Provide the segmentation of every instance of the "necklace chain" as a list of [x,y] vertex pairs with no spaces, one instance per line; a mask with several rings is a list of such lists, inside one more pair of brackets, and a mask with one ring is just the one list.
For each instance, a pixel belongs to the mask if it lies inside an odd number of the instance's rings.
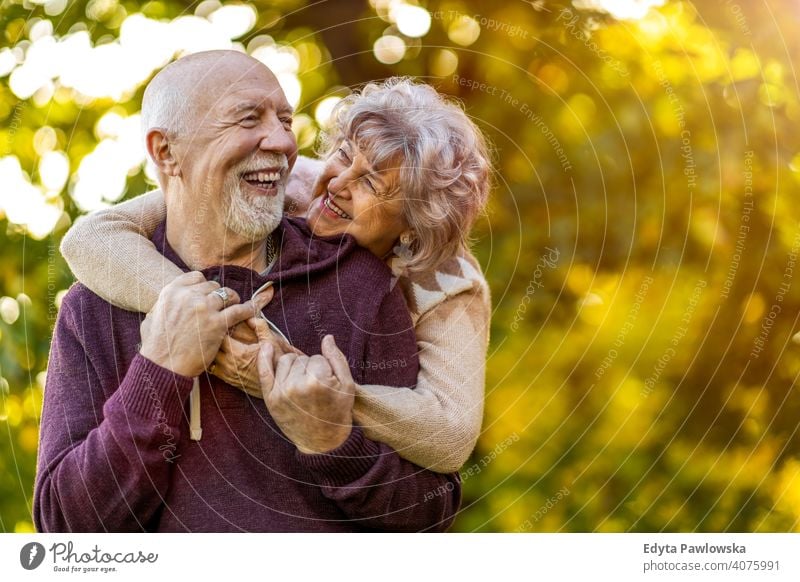
[[273,233],[271,233],[267,239],[266,244],[266,258],[267,270],[271,269],[275,260],[277,256],[277,247],[275,243]]

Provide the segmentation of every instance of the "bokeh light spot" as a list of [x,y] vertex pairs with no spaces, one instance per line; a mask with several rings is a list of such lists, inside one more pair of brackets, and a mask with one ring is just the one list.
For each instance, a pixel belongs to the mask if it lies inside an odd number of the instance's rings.
[[393,14],[397,27],[401,33],[409,37],[416,38],[421,37],[429,32],[431,24],[431,15],[427,10],[421,7],[403,3],[397,5]]
[[406,45],[404,40],[398,36],[390,35],[385,35],[376,40],[373,47],[373,51],[376,59],[380,62],[386,64],[394,64],[403,59],[406,51]]
[[435,52],[430,61],[430,67],[432,75],[443,77],[453,74],[456,70],[458,66],[458,57],[455,52],[447,49],[440,49]]
[[0,318],[6,323],[10,325],[16,322],[20,314],[20,310],[19,305],[15,299],[10,297],[5,296],[0,299]]
[[315,110],[315,118],[318,124],[322,127],[327,127],[330,123],[333,110],[337,103],[341,102],[341,98],[336,96],[332,96],[324,98],[320,101]]
[[449,39],[453,42],[462,46],[468,46],[474,43],[478,38],[480,34],[480,24],[473,18],[466,15],[459,15],[450,25],[447,32]]

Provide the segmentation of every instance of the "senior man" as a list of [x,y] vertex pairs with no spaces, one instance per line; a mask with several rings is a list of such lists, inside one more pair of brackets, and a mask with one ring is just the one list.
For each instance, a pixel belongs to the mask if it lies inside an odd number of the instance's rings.
[[[63,299],[53,340],[46,384],[33,515],[39,531],[303,531],[446,530],[460,502],[458,474],[440,475],[410,464],[385,444],[370,441],[352,421],[353,390],[344,379],[351,375],[359,382],[411,386],[418,370],[412,325],[398,288],[391,290],[386,265],[348,237],[312,238],[304,222],[282,217],[284,183],[298,153],[291,129],[292,111],[272,72],[259,62],[237,51],[215,51],[182,58],[161,71],[146,89],[142,109],[148,155],[155,164],[167,205],[167,219],[152,239],[161,252],[188,272],[164,290],[142,326],[141,315],[115,308],[78,283]],[[276,296],[263,311],[301,351],[319,356],[280,360],[276,374],[286,382],[263,403],[203,372],[232,326],[252,315],[252,306],[240,302],[270,281]],[[378,371],[357,362],[404,358],[410,365]],[[202,438],[189,432],[189,409],[197,405],[202,419]],[[202,396],[189,403],[195,376]],[[319,341],[319,325],[336,336]]]

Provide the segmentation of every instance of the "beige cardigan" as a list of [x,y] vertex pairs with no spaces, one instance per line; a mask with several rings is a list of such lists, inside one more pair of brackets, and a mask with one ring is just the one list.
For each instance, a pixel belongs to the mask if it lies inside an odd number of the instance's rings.
[[[416,274],[398,279],[409,306],[418,342],[420,370],[416,389],[399,390],[395,387],[372,385],[357,386],[354,417],[369,438],[389,444],[403,457],[423,467],[439,472],[455,472],[466,462],[479,436],[483,411],[485,367],[491,305],[488,287],[477,262],[470,253],[446,261],[435,273]],[[62,240],[61,251],[77,279],[114,305],[128,310],[148,312],[155,303],[161,289],[182,272],[155,250],[149,238],[166,215],[163,194],[157,190],[126,202],[79,219]]]

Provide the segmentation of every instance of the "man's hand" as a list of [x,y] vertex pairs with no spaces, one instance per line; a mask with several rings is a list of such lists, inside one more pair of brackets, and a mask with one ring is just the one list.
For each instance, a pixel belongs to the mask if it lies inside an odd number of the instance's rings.
[[142,342],[141,354],[153,362],[180,375],[191,377],[199,375],[214,358],[229,328],[253,316],[257,307],[249,303],[239,304],[240,299],[234,291],[226,288],[228,298],[224,306],[221,297],[213,292],[221,287],[217,282],[207,281],[200,272],[189,272],[180,276],[162,290],[156,303],[141,325]]
[[302,356],[293,353],[285,354],[278,359],[277,368],[273,362],[275,347],[268,341],[260,341],[258,368],[265,402],[270,413],[282,431],[297,447],[304,454],[318,454],[338,448],[351,434],[355,386],[345,357],[336,345],[332,336],[328,335],[322,341],[322,355]]

